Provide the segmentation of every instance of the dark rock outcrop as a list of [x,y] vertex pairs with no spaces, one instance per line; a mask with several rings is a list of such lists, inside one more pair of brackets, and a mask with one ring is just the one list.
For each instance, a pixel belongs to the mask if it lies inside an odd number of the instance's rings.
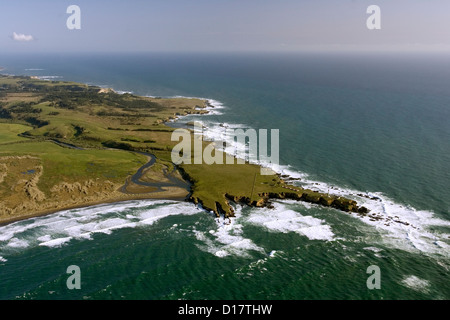
[[225,194],[225,198],[236,203],[257,207],[273,207],[271,204],[270,199],[289,199],[311,203],[327,207],[331,207],[342,211],[351,213],[352,212],[357,213],[360,215],[366,215],[370,212],[365,206],[358,206],[356,201],[346,198],[319,193],[304,189],[297,192],[270,192],[257,194],[261,198],[251,201],[248,197],[242,196],[236,196],[228,194]]

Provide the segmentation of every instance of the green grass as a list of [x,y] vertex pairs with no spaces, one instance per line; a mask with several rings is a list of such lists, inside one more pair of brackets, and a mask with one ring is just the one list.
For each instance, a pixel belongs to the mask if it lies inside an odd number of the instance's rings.
[[192,164],[181,164],[183,170],[190,178],[194,185],[192,191],[192,198],[202,203],[204,207],[216,211],[217,203],[227,214],[231,213],[225,195],[227,194],[234,197],[244,197],[250,199],[250,201],[257,201],[262,198],[258,194],[265,193],[273,193],[284,192],[288,191],[280,186],[284,184],[276,174],[268,175],[261,175],[261,167],[257,165],[247,163],[243,164],[206,164],[194,164],[192,160]]
[[0,85],[6,84],[9,85],[13,85],[17,84],[18,79],[13,77],[6,76],[2,76],[0,80]]
[[31,129],[33,129],[31,127],[24,125],[20,124],[0,123],[0,145],[2,144],[16,142],[29,140],[29,139],[18,136],[18,134],[22,133]]
[[139,167],[146,163],[146,157],[132,152],[117,150],[78,150],[62,147],[50,142],[37,142],[31,141],[27,143],[4,145],[0,146],[0,156],[13,156],[30,155],[39,158],[44,169],[44,173],[39,182],[39,187],[44,193],[48,193],[53,186],[61,182],[67,182],[72,183],[80,181],[85,181],[90,179],[104,181],[108,180],[112,182],[120,183],[124,182],[126,177],[136,172]]

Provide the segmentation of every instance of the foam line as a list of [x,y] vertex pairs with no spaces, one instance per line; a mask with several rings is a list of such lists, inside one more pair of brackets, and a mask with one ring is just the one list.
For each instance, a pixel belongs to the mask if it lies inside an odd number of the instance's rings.
[[411,276],[406,276],[401,282],[401,284],[413,290],[421,292],[429,292],[429,288],[430,284],[429,281],[425,280],[413,275],[409,275]]
[[262,208],[253,209],[246,221],[252,224],[265,227],[268,230],[272,232],[281,232],[283,233],[294,232],[304,236],[311,240],[324,240],[329,241],[334,240],[334,234],[330,226],[324,223],[326,221],[310,216],[305,216],[298,212],[287,208],[283,203],[274,202],[274,209]]
[[215,219],[217,225],[216,229],[205,232],[197,230],[193,231],[196,238],[202,243],[197,246],[202,250],[208,252],[216,256],[221,258],[233,255],[244,257],[248,257],[250,251],[254,251],[263,253],[265,252],[263,248],[257,245],[250,239],[243,237],[243,226],[240,222],[241,218],[241,212],[239,208],[236,211],[236,217],[230,218],[225,218],[222,216]]
[[100,205],[88,208],[67,210],[50,215],[17,222],[0,227],[0,254],[3,250],[14,249],[22,249],[34,246],[59,247],[66,244],[73,239],[82,239],[91,240],[94,233],[102,233],[109,234],[115,230],[125,228],[133,228],[154,223],[161,219],[170,215],[190,215],[199,213],[200,209],[189,203],[166,200],[132,201],[114,204]]

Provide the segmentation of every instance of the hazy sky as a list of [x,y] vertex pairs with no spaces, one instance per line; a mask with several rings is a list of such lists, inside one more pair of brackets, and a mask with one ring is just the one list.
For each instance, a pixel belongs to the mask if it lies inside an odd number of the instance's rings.
[[[380,50],[384,49],[423,50],[450,49],[450,0],[126,0],[0,0],[0,52],[39,52],[62,51],[67,52],[96,51],[287,51],[311,49],[338,50],[345,49]],[[369,16],[365,11],[369,5],[378,5],[381,10],[381,30],[369,30],[365,24]],[[65,24],[70,15],[66,13],[68,5],[78,5],[81,10],[81,30],[69,30]]]

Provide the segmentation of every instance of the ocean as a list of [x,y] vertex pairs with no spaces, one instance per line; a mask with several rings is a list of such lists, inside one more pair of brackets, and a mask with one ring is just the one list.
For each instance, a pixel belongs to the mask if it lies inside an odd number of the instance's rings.
[[[384,217],[380,222],[332,209],[290,200],[276,200],[272,209],[235,206],[236,216],[229,225],[191,203],[160,200],[133,201],[69,210],[0,227],[0,299],[208,299],[221,300],[270,299],[274,300],[333,299],[449,299],[450,235],[450,56],[436,53],[308,53],[177,54],[173,53],[111,54],[0,54],[0,65],[6,68],[3,73],[38,76],[43,79],[69,80],[107,87],[140,95],[168,97],[181,96],[209,98],[215,107],[209,115],[186,117],[185,121],[200,120],[207,127],[206,136],[220,136],[223,123],[232,128],[280,129],[280,173],[301,179],[294,183],[313,189],[349,197]],[[69,290],[67,268],[72,265],[80,267],[81,288]],[[379,289],[368,288],[371,265],[379,268]]]

